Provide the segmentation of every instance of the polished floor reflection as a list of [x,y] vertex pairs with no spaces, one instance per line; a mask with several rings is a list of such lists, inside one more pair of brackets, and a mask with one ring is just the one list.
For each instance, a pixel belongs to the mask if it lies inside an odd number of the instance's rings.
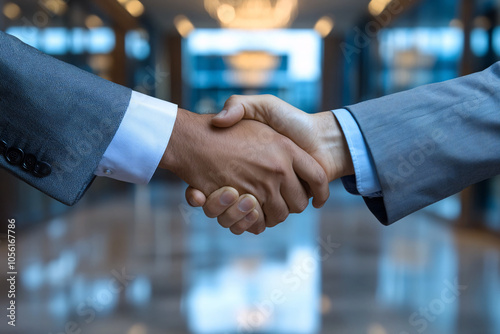
[[[256,333],[290,334],[329,333],[406,334],[421,333],[500,333],[500,242],[498,237],[475,231],[455,229],[420,212],[390,227],[383,227],[372,217],[360,199],[347,194],[338,183],[332,186],[332,197],[322,210],[309,209],[301,215],[293,215],[283,224],[259,236],[234,236],[184,203],[182,183],[157,183],[146,187],[137,187],[132,195],[125,194],[105,203],[79,206],[69,214],[18,233],[19,280],[18,285],[18,325],[14,330],[6,326],[6,320],[0,323],[0,333],[124,333],[128,334],[189,333],[211,334]],[[5,243],[1,243],[0,252],[5,253]],[[1,291],[7,290],[2,278]]]

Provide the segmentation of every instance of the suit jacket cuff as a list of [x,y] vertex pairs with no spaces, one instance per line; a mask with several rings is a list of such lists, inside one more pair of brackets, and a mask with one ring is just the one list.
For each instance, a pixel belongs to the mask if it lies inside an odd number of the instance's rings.
[[105,152],[95,173],[97,175],[137,184],[147,184],[156,170],[168,144],[171,136],[177,113],[177,105],[136,92],[132,92],[130,103],[123,119],[113,139]]
[[382,197],[380,182],[378,178],[373,160],[360,129],[353,116],[345,109],[339,109],[333,111],[342,129],[348,144],[355,171],[355,175],[342,178],[344,186],[348,192],[366,197]]

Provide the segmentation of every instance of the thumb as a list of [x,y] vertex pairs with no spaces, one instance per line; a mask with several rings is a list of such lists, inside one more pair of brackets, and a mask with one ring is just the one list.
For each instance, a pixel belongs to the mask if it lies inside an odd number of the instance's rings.
[[212,125],[219,127],[230,127],[242,120],[245,115],[243,104],[239,103],[230,105],[226,104],[223,111],[216,115],[212,119]]
[[204,205],[206,201],[206,196],[200,191],[190,186],[186,189],[186,191],[185,196],[188,203],[193,207],[200,207]]

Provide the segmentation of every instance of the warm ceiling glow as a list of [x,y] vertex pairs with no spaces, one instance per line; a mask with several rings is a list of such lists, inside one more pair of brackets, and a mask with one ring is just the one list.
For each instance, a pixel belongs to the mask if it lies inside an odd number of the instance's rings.
[[174,20],[174,24],[180,35],[185,38],[195,29],[194,25],[192,23],[186,16],[182,15],[178,15]]
[[464,27],[463,22],[461,20],[457,19],[454,19],[450,21],[449,26],[453,28],[463,29]]
[[224,24],[228,24],[232,22],[235,19],[236,15],[235,8],[230,5],[226,4],[222,4],[217,10],[217,15],[219,20]]
[[319,19],[315,25],[314,29],[324,38],[324,37],[328,36],[333,29],[334,27],[334,23],[333,19],[327,16],[323,16],[323,17]]
[[40,3],[42,6],[44,8],[56,15],[61,15],[65,13],[68,7],[67,2],[64,0],[41,0]]
[[3,8],[3,12],[5,16],[11,20],[15,20],[19,18],[21,15],[21,9],[17,4],[13,3],[6,3]]
[[144,12],[144,6],[140,1],[136,0],[130,0],[125,4],[125,8],[132,16],[137,17],[141,16]]
[[275,69],[279,64],[279,59],[275,56],[266,52],[254,51],[247,51],[228,57],[229,65],[235,69],[245,71],[269,71]]
[[90,29],[99,27],[103,26],[103,22],[102,19],[97,16],[98,15],[91,15],[87,16],[87,17],[85,20],[85,26]]
[[371,1],[368,6],[369,11],[373,16],[377,16],[381,14],[387,7],[392,1],[393,0],[371,0]]
[[475,18],[473,23],[474,27],[479,28],[486,30],[487,30],[491,29],[492,25],[490,19],[484,16],[480,16]]
[[297,14],[298,0],[208,0],[204,0],[206,10],[211,16],[219,21],[222,27],[228,28],[251,29],[260,29],[283,28],[288,27]]

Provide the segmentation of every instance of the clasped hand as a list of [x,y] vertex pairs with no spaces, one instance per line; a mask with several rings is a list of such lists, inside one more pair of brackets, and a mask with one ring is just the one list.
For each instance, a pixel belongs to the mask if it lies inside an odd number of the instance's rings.
[[159,167],[171,170],[190,185],[186,192],[186,200],[193,206],[202,206],[207,217],[217,218],[220,225],[231,230],[235,234],[241,234],[246,231],[257,234],[284,221],[290,213],[299,213],[305,210],[312,196],[315,208],[323,206],[329,196],[328,182],[345,175],[353,174],[353,168],[346,141],[332,112],[327,112],[309,115],[273,96],[233,96],[226,103],[222,112],[217,115],[197,115],[180,109],[169,144]]

